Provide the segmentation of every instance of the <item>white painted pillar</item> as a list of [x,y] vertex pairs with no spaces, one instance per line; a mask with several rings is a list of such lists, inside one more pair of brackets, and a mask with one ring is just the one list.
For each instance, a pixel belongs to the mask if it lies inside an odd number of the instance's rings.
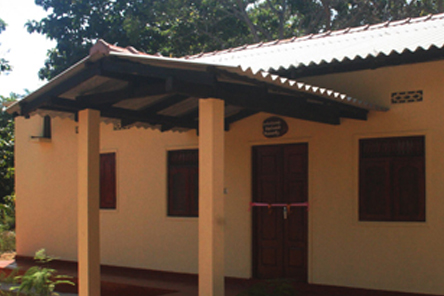
[[79,289],[79,296],[100,296],[100,254],[99,231],[99,221],[100,177],[99,173],[100,159],[99,141],[100,129],[100,112],[96,110],[87,109],[79,112],[78,131],[78,267]]
[[224,225],[225,221],[224,210],[224,101],[217,99],[200,99],[199,102],[199,257],[199,296],[224,296]]

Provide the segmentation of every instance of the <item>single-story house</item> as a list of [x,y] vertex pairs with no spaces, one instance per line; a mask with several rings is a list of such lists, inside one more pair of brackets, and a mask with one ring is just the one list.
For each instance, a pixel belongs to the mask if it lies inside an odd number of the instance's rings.
[[223,276],[239,278],[290,278],[310,283],[440,295],[444,293],[444,142],[444,14],[439,14],[251,45],[181,58],[169,58],[145,54],[131,47],[121,48],[99,40],[86,57],[36,91],[7,109],[16,116],[17,254],[29,257],[42,247],[62,260],[79,261],[80,296],[97,295],[99,264],[199,275],[200,296],[223,295]]

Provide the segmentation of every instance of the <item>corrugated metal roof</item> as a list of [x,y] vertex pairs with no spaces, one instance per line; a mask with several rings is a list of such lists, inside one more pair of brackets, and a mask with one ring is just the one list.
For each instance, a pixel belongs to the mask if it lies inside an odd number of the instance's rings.
[[359,27],[327,32],[320,34],[310,35],[301,37],[243,46],[235,48],[185,57],[184,59],[225,65],[240,66],[244,69],[251,68],[253,72],[264,70],[272,72],[287,69],[320,65],[348,61],[412,52],[434,48],[442,49],[444,45],[444,13],[416,18]]

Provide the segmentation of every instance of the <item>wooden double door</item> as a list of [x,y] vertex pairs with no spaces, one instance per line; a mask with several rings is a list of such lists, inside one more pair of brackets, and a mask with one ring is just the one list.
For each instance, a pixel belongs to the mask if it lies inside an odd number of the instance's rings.
[[[256,278],[264,279],[281,278],[290,278],[303,282],[307,282],[308,214],[307,207],[291,207],[289,212],[285,207],[253,207],[253,273]],[[303,144],[260,146],[253,147],[253,201],[261,203],[302,203],[307,201],[308,195],[308,144]]]

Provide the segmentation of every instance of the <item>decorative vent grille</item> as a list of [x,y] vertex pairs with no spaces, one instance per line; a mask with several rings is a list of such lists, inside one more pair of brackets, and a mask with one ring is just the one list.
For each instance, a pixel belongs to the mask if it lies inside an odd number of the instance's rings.
[[423,93],[422,89],[417,91],[409,91],[392,93],[391,98],[391,100],[392,104],[418,102],[423,101]]

